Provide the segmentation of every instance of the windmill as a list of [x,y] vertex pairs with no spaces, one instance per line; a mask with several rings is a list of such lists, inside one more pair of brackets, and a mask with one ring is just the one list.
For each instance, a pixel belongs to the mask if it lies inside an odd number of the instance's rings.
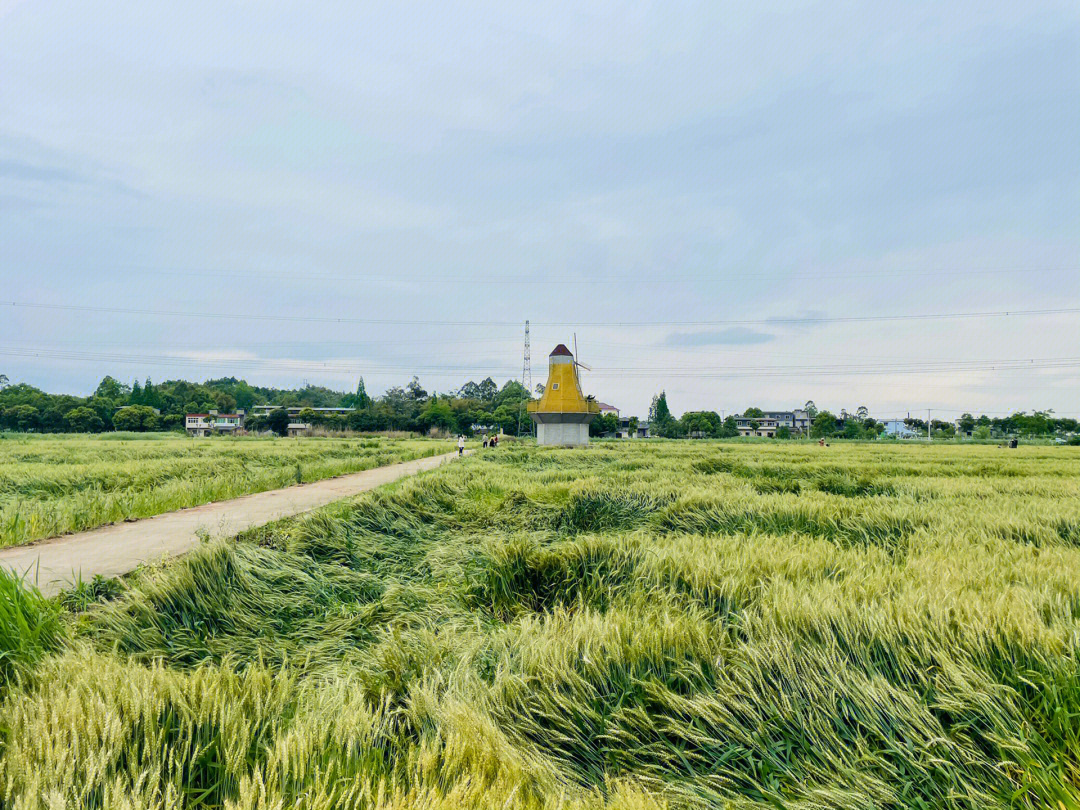
[[578,367],[590,368],[578,363],[572,352],[563,344],[558,344],[548,357],[548,378],[541,399],[527,402],[527,408],[531,419],[537,426],[537,443],[542,446],[583,446],[588,444],[588,424],[600,413],[599,405],[594,399],[585,396],[581,390]]

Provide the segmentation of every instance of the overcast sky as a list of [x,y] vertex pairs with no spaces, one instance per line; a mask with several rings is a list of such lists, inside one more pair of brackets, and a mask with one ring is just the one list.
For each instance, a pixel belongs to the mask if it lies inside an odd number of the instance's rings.
[[[239,375],[256,384],[320,384],[351,389],[361,373],[373,392],[418,375],[429,390],[455,388],[467,379],[521,377],[523,321],[532,319],[533,377],[542,382],[549,350],[577,334],[587,387],[597,398],[643,416],[653,392],[666,388],[673,411],[794,406],[812,398],[823,408],[867,406],[880,417],[923,409],[997,411],[1044,408],[1080,413],[1080,311],[1030,314],[1032,310],[1080,310],[1080,4],[1072,2],[518,4],[514,3],[32,2],[0,2],[0,372],[55,392],[88,393],[106,372],[126,379]],[[1008,310],[1027,314],[949,319],[843,320]]]

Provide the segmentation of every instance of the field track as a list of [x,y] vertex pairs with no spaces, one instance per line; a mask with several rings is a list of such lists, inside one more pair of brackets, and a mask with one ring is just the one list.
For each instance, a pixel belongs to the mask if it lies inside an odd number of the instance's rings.
[[197,544],[202,533],[226,536],[282,518],[304,512],[438,466],[454,457],[456,452],[386,466],[306,484],[258,493],[172,512],[141,520],[111,525],[30,545],[0,549],[0,566],[29,576],[46,595],[53,596],[80,575],[86,581],[98,574],[112,578],[127,573],[141,564],[184,553]]

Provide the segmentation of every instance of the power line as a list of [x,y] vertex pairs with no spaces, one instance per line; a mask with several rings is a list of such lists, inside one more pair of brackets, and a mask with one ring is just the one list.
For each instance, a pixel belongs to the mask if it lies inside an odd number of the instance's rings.
[[[545,326],[640,327],[653,326],[710,326],[851,323],[1038,316],[1080,313],[1080,307],[1043,309],[918,314],[823,317],[778,317],[762,319],[738,319],[662,321],[534,321]],[[513,326],[518,322],[489,320],[474,321],[368,318],[321,316],[274,315],[251,313],[213,313],[129,308],[5,301],[0,303],[13,307],[100,313],[243,320],[316,323],[343,323],[381,325],[444,326]]]
[[[648,285],[709,284],[750,278],[781,281],[790,280],[863,279],[897,277],[997,275],[1043,273],[1071,273],[1080,270],[1075,267],[954,268],[942,267],[897,268],[875,271],[856,270],[837,272],[757,272],[733,268],[727,273],[677,277],[648,274],[626,274],[565,278],[551,277],[547,272],[537,272],[525,277],[486,275],[463,276],[454,274],[432,277],[405,276],[389,273],[323,273],[303,271],[268,271],[218,270],[206,268],[160,268],[138,265],[118,265],[99,269],[95,272],[117,271],[150,275],[242,278],[262,280],[311,282],[317,281],[368,282],[455,285],[470,284],[557,285],[576,285],[642,284]],[[50,269],[65,271],[71,268],[53,265]]]

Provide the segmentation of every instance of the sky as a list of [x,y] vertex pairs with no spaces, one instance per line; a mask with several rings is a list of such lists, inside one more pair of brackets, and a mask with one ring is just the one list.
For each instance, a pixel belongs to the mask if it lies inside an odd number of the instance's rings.
[[238,376],[260,385],[318,384],[351,391],[362,374],[370,393],[419,377],[428,390],[449,391],[471,378],[521,379],[525,320],[530,320],[533,383],[545,380],[547,353],[577,339],[587,393],[643,417],[654,394],[665,389],[672,411],[795,407],[811,399],[824,409],[867,407],[878,417],[1045,409],[1080,416],[1080,5],[1074,3],[493,3],[67,2],[0,0],[0,374],[55,392],[89,394],[106,373],[125,380]]

